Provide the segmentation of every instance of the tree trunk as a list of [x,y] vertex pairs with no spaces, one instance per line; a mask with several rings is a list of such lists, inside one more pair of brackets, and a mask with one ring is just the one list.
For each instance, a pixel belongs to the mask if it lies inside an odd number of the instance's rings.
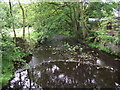
[[16,40],[16,33],[15,29],[13,16],[12,9],[12,5],[10,0],[9,1],[10,13],[12,20],[12,25],[14,36],[15,42]]
[[30,42],[30,35],[29,24],[28,26],[28,36]]
[[74,22],[73,20],[74,24],[74,29],[76,33],[78,33],[77,22],[76,12],[76,8],[74,7],[73,6],[74,14],[73,12],[74,16],[74,20],[73,18]]
[[19,0],[19,5],[22,11],[23,21],[23,39],[25,39],[25,13],[24,9],[21,4]]
[[87,35],[87,31],[85,27],[85,23],[84,14],[83,2],[80,2],[80,14],[82,22],[81,23],[82,28],[83,38],[85,39]]

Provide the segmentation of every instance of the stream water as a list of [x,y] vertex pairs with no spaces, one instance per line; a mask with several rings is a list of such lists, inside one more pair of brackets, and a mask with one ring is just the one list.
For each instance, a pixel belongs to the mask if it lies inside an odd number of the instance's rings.
[[49,88],[95,88],[93,89],[100,88],[113,88],[117,90],[119,90],[120,88],[120,58],[117,57],[106,53],[102,51],[88,47],[84,45],[79,45],[79,50],[80,48],[84,49],[81,51],[77,50],[75,51],[71,51],[66,48],[63,46],[54,47],[48,46],[42,46],[36,49],[33,55],[32,59],[29,64],[30,65],[30,69],[22,69],[15,72],[15,77],[11,80],[8,88],[6,89],[13,88],[21,89],[24,88],[42,88],[40,89]]

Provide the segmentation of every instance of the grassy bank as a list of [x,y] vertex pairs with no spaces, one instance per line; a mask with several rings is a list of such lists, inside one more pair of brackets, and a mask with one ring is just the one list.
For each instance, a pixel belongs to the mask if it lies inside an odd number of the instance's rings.
[[120,58],[120,53],[118,53],[114,51],[110,50],[110,49],[100,45],[100,44],[95,42],[91,43],[93,42],[84,41],[84,44],[85,42],[88,46],[96,48],[106,52],[107,53],[119,56]]

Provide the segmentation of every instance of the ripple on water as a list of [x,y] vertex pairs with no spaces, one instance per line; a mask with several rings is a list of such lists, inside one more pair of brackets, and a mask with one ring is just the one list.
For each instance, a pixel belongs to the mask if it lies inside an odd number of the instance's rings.
[[53,62],[49,62],[43,63],[43,64],[36,67],[30,70],[26,70],[22,72],[17,72],[14,79],[11,82],[10,86],[11,88],[15,87],[26,88],[24,87],[39,88],[47,88],[45,87],[54,88],[89,88],[120,88],[120,80],[119,82],[120,76],[120,72],[115,70],[112,67],[112,69],[104,67],[101,67],[97,65],[85,64],[73,61],[51,61]]

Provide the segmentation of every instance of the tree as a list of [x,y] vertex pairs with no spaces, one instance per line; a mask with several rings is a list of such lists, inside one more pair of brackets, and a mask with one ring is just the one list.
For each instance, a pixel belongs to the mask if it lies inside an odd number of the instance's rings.
[[13,13],[12,9],[12,5],[10,0],[9,1],[10,13],[12,20],[12,26],[14,34],[14,38],[16,39],[16,33],[15,29],[14,20],[13,14],[12,11]]
[[[88,18],[98,18],[99,20],[101,19],[105,17],[107,17],[111,15],[114,15],[113,10],[115,7],[114,3],[110,3],[96,2],[92,2],[85,1],[81,2],[51,2],[53,3],[49,2],[39,2],[32,5],[31,4],[31,9],[32,9],[34,13],[33,18],[33,24],[37,31],[42,31],[46,33],[52,33],[56,32],[58,33],[63,31],[64,32],[69,32],[69,35],[76,36],[78,37],[76,38],[80,38],[80,37],[85,39],[87,36],[91,28],[88,28],[88,26],[90,23],[88,20]],[[98,26],[100,23],[98,20]]]
[[83,35],[84,40],[85,39],[87,35],[87,31],[85,18],[84,5],[83,7],[84,3],[85,2],[80,2],[80,11],[81,21],[82,19],[81,23]]
[[20,7],[22,11],[23,21],[23,40],[25,37],[25,12],[23,7],[21,3],[20,2],[19,0],[18,2]]

